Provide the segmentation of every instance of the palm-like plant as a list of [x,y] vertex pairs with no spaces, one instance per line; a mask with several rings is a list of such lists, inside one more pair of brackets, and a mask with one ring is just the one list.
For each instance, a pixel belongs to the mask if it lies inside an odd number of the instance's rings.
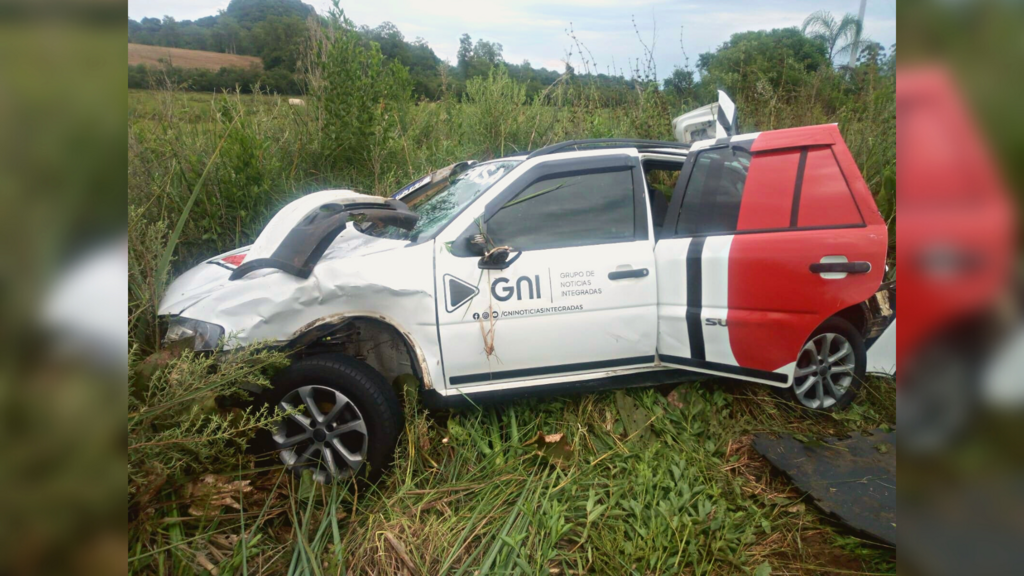
[[861,36],[862,24],[854,14],[847,13],[841,20],[837,20],[829,11],[821,10],[809,15],[804,21],[802,27],[802,32],[810,38],[818,40],[825,44],[830,62],[837,56],[848,56],[855,49],[853,44],[868,41],[866,37]]

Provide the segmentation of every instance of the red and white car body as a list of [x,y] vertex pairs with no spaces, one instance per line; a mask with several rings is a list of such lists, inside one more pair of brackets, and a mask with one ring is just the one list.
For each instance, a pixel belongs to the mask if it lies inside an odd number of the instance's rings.
[[[461,172],[439,181],[416,203],[416,190],[431,183],[429,176],[411,184],[389,201],[394,210],[400,194],[420,217],[409,233],[382,233],[379,227],[351,223],[312,243],[320,246],[299,274],[273,264],[294,228],[319,201],[356,203],[372,212],[385,200],[343,191],[309,195],[282,211],[297,217],[270,223],[254,246],[214,258],[180,277],[170,288],[160,311],[181,326],[176,335],[218,327],[227,347],[263,342],[309,347],[337,345],[355,324],[362,326],[363,341],[391,339],[393,345],[365,352],[366,361],[390,378],[409,371],[419,377],[427,400],[438,404],[557,391],[593,389],[692,376],[720,375],[782,387],[793,386],[799,356],[818,327],[834,316],[846,317],[867,340],[883,329],[866,303],[879,291],[886,268],[887,227],[835,124],[717,138],[687,145],[642,141],[582,141],[559,144],[526,155],[461,166]],[[670,194],[652,186],[654,172],[668,174],[675,183]],[[257,248],[268,263],[240,273]],[[377,357],[385,348],[396,353]]]

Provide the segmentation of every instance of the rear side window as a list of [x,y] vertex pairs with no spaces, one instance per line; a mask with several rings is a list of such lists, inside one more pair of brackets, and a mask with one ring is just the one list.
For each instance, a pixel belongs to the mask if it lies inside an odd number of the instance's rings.
[[699,153],[695,158],[676,225],[676,236],[719,234],[739,232],[765,232],[814,228],[862,225],[863,220],[850,189],[830,147],[821,146],[750,153],[739,147],[709,149]]
[[630,168],[611,171],[559,174],[535,181],[507,202],[487,222],[487,236],[495,246],[507,245],[519,250],[536,250],[629,241],[633,239],[635,226],[633,177]]
[[693,170],[686,188],[676,230],[679,235],[711,234],[736,231],[744,189],[751,160],[751,154],[741,149],[730,147],[700,152],[694,161]]
[[800,197],[797,226],[802,227],[812,227],[854,225],[863,224],[863,220],[857,207],[851,192],[830,148],[812,148],[808,150]]

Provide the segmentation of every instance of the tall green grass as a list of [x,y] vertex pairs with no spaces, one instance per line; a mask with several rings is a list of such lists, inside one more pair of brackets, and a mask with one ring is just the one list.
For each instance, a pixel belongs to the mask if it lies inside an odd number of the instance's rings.
[[[324,45],[317,73],[348,78],[347,84],[311,86],[307,106],[297,107],[263,91],[204,95],[166,90],[129,92],[128,145],[131,364],[129,426],[129,571],[140,574],[251,573],[312,574],[483,574],[487,573],[602,574],[765,574],[769,567],[787,573],[825,573],[838,558],[849,572],[892,572],[893,552],[844,537],[776,477],[749,448],[751,433],[797,431],[809,436],[842,435],[895,422],[894,391],[887,383],[870,382],[855,407],[839,415],[813,415],[762,389],[732,382],[685,386],[668,396],[649,389],[451,414],[422,412],[411,389],[405,394],[406,424],[394,470],[376,487],[322,486],[286,474],[271,461],[255,460],[240,450],[255,428],[268,424],[269,413],[223,411],[213,401],[219,395],[244,395],[240,384],[265,380],[282,359],[254,352],[247,360],[221,365],[159,349],[160,324],[154,310],[168,279],[203,258],[252,242],[268,219],[284,204],[308,192],[335,187],[386,195],[426,172],[470,157],[481,160],[535,149],[560,140],[607,137],[671,138],[670,121],[683,105],[647,81],[613,99],[569,76],[533,99],[501,69],[469,82],[465,96],[458,99],[443,87],[438,101],[413,103],[402,93],[402,73],[349,65],[354,56],[384,66],[372,53]],[[886,218],[894,215],[895,151],[894,81],[881,75],[865,79],[826,69],[783,93],[767,86],[735,95],[744,132],[837,121]],[[345,110],[359,110],[355,128]]]
[[775,477],[749,446],[753,432],[773,432],[838,435],[884,426],[893,421],[893,388],[884,382],[870,382],[856,411],[840,415],[813,415],[761,388],[738,383],[681,386],[667,396],[654,390],[607,393],[566,400],[518,402],[504,407],[452,414],[426,414],[407,397],[405,433],[393,471],[375,487],[324,486],[274,470],[256,472],[226,470],[219,481],[238,506],[192,504],[190,513],[183,513],[182,490],[166,490],[158,507],[160,518],[130,554],[129,567],[133,573],[191,573],[200,553],[223,574],[262,573],[301,574],[753,574],[766,563],[780,571],[802,566],[828,571],[837,557],[863,574],[894,570],[892,550],[857,543],[857,556],[843,552],[829,521],[820,517],[786,482]]
[[[185,225],[177,252],[179,269],[201,258],[251,242],[274,212],[288,201],[311,191],[342,186],[384,195],[429,171],[467,158],[486,159],[536,149],[559,140],[606,137],[671,138],[670,118],[683,111],[680,103],[652,86],[625,98],[626,104],[611,106],[585,85],[567,81],[527,102],[523,87],[499,68],[488,77],[471,79],[461,102],[443,90],[440,102],[405,103],[391,108],[380,108],[393,92],[385,89],[372,98],[354,99],[349,92],[324,88],[324,98],[312,97],[304,107],[288,106],[286,99],[262,93],[207,95],[169,91],[129,91],[129,205],[144,210],[146,221],[176,222],[207,165],[211,164],[208,177]],[[814,73],[801,93],[778,93],[770,87],[737,96],[741,130],[752,131],[837,122],[885,218],[894,216],[895,156],[895,126],[894,79],[881,76],[859,87],[832,70]],[[388,81],[371,75],[363,81],[404,84],[400,76]],[[220,159],[209,163],[222,139]],[[358,71],[345,68],[344,77],[358,76]],[[352,122],[364,127],[355,132]]]

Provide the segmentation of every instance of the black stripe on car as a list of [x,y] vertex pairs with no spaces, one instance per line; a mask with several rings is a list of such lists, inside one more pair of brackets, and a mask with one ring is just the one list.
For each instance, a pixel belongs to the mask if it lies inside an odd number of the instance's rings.
[[706,237],[696,237],[691,240],[688,248],[686,264],[687,300],[686,318],[690,348],[690,356],[695,359],[705,360],[706,356],[701,316],[702,306],[702,254]]

